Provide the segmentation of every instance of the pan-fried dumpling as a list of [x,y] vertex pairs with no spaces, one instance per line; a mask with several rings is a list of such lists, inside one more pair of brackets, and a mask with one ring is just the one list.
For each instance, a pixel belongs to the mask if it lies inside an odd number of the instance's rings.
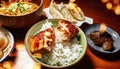
[[75,19],[80,20],[85,20],[85,18],[84,14],[83,14],[81,9],[77,6],[78,5],[72,2],[71,1],[68,5],[68,8],[70,12],[73,16]]
[[50,14],[54,17],[52,18],[57,18],[61,19],[65,17],[62,15],[62,14],[54,1],[55,0],[52,0],[50,5],[49,10]]
[[76,21],[68,9],[66,5],[65,7],[65,4],[62,3],[61,11],[64,16],[65,19],[69,21],[74,22]]

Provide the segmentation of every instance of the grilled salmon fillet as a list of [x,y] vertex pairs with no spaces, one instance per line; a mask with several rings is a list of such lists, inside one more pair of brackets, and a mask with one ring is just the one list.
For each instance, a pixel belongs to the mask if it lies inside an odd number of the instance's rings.
[[47,53],[51,51],[53,46],[54,46],[55,42],[55,38],[54,29],[53,28],[49,28],[47,29],[46,29],[42,31],[41,31],[32,38],[31,45],[30,49],[32,53],[39,53],[37,52],[42,53]]
[[78,32],[79,31],[77,27],[74,26],[71,22],[64,20],[60,20],[58,25],[55,29],[56,42],[59,42],[64,44],[69,41],[70,41],[70,39],[74,37]]
[[58,24],[55,28],[48,28],[39,32],[39,33],[32,37],[31,41],[30,39],[31,43],[30,50],[33,55],[38,58],[41,58],[42,56],[42,54],[49,53],[50,53],[55,45],[55,43],[62,43],[64,45],[70,41],[70,40],[76,36],[79,31],[77,27],[74,26],[71,22],[64,20],[60,20]]

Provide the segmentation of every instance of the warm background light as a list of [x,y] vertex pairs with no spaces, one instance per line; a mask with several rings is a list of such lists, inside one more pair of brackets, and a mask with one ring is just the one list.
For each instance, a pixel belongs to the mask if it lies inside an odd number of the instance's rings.
[[103,33],[106,31],[106,27],[107,28],[105,23],[102,23],[100,26],[100,32]]
[[101,0],[102,3],[105,3],[109,1],[110,0]]
[[0,69],[41,69],[41,64],[37,63],[31,59],[27,53],[27,52],[23,43],[18,43],[20,42],[16,43],[15,49],[16,51],[16,53],[13,53],[9,54],[9,57],[14,57],[15,59],[13,62],[12,60],[6,61],[8,60],[1,62],[0,63]]
[[112,3],[108,2],[106,5],[107,9],[112,9]]
[[120,5],[116,6],[114,10],[116,15],[120,15]]
[[115,11],[113,12],[117,15],[120,15],[120,0],[101,0],[102,3],[105,3],[107,9],[110,10]]

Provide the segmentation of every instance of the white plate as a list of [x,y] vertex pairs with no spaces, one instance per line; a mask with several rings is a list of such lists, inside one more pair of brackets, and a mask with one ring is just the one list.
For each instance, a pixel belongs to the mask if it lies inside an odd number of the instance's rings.
[[[84,23],[93,24],[93,19],[89,17],[85,16],[85,20],[83,21],[77,21],[75,25],[78,26],[80,26]],[[45,16],[49,19],[53,19],[52,15],[49,13],[49,7],[42,10],[45,12]],[[61,7],[61,4],[57,4],[58,7]],[[67,4],[66,5],[67,7]]]

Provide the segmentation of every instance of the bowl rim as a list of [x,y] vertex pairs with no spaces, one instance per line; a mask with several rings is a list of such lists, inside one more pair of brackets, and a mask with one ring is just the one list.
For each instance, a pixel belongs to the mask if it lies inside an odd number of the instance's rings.
[[38,5],[38,8],[29,13],[24,14],[20,15],[10,15],[0,14],[0,16],[13,17],[19,17],[26,16],[35,12],[41,8],[42,8],[43,4],[43,0],[41,0],[40,5]]
[[2,27],[0,27],[0,30],[4,30],[4,32],[6,32],[10,38],[10,43],[6,48],[6,49],[10,48],[9,49],[6,53],[0,60],[1,63],[8,55],[12,50],[14,46],[14,38],[11,32],[6,29]]
[[78,28],[80,32],[81,33],[82,33],[83,38],[86,38],[84,39],[85,43],[83,44],[85,44],[82,52],[80,56],[79,55],[79,59],[77,59],[73,62],[71,64],[60,66],[55,66],[46,64],[32,57],[32,53],[31,55],[30,52],[28,49],[27,45],[28,45],[26,41],[28,41],[28,37],[27,36],[29,31],[34,28],[37,24],[41,23],[47,20],[53,20],[53,21],[56,20],[62,20],[60,19],[47,19],[45,20],[43,20],[38,22],[31,27],[26,34],[24,44],[25,42],[25,45],[27,52],[32,59],[37,62],[41,64],[46,67],[51,68],[64,68],[69,67],[76,64],[77,63],[83,58],[86,52],[87,48],[87,40],[84,32],[79,28]]

